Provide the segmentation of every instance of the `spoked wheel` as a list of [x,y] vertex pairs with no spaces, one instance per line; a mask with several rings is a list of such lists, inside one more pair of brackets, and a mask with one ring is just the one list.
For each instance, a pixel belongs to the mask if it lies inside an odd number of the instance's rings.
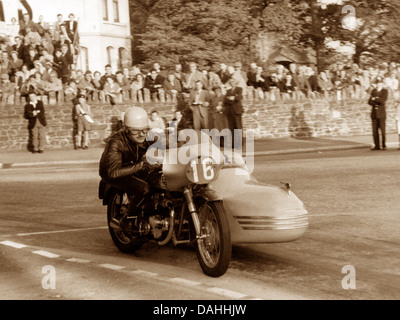
[[223,205],[221,201],[215,202],[208,202],[203,206],[200,209],[198,213],[201,229],[201,238],[197,240],[197,256],[201,267],[204,273],[212,277],[218,277],[224,274],[227,270],[230,264],[232,247],[229,225]]
[[112,240],[119,250],[126,253],[133,252],[141,248],[143,241],[139,238],[131,234],[127,234],[121,229],[122,221],[128,208],[129,202],[127,194],[123,193],[115,192],[109,199],[107,210],[107,217],[109,230]]

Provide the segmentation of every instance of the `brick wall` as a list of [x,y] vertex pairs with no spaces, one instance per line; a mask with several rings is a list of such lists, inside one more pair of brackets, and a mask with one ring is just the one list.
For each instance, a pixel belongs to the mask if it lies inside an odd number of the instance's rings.
[[[370,113],[370,107],[365,100],[353,100],[331,101],[323,99],[303,99],[305,100],[246,101],[246,112],[243,116],[244,127],[255,131],[255,139],[270,138],[297,137],[311,137],[343,136],[371,134]],[[23,105],[0,105],[0,151],[26,149],[28,139],[27,122],[23,117]],[[72,129],[72,103],[62,105],[49,105],[45,106],[48,124],[47,131],[47,149],[56,148],[73,148]],[[128,105],[118,105],[114,106],[102,104],[92,104],[92,110],[94,115],[95,123],[90,134],[92,146],[103,144],[103,139],[109,136],[111,132],[113,117],[118,116],[127,109]],[[156,107],[168,120],[172,118],[172,111],[175,105],[171,103],[158,104],[144,103],[144,108],[149,111]],[[387,133],[395,132],[394,103],[390,101],[387,106]]]

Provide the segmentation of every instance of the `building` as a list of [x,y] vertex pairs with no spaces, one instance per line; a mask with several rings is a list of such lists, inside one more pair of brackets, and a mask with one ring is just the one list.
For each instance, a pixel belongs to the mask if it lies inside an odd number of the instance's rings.
[[59,13],[63,15],[64,20],[68,20],[68,15],[73,12],[78,22],[78,30],[80,37],[80,53],[78,57],[77,66],[78,69],[104,72],[104,65],[111,64],[114,72],[131,63],[131,41],[129,7],[129,0],[1,0],[0,5],[2,4],[3,13],[5,24],[10,25],[12,16],[18,19],[18,11],[23,13],[31,11],[33,22],[39,22],[39,15],[43,15],[44,21],[49,23],[52,29]]

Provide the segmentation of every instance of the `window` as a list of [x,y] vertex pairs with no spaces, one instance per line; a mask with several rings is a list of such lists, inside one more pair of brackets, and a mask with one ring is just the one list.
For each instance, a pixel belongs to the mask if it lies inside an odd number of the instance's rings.
[[114,18],[114,22],[120,22],[119,15],[119,5],[118,0],[113,0],[113,8]]
[[103,4],[103,20],[108,21],[109,17],[108,19],[108,0],[102,0]]

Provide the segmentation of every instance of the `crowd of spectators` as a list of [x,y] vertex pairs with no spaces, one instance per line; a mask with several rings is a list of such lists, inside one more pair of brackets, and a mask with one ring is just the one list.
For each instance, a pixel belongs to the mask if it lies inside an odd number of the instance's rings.
[[394,62],[361,68],[357,64],[349,65],[336,64],[318,73],[314,67],[292,63],[287,65],[279,64],[267,68],[252,62],[248,68],[243,68],[240,61],[232,64],[222,63],[203,68],[193,62],[187,63],[188,71],[184,70],[181,63],[163,69],[158,62],[154,63],[148,71],[137,66],[124,67],[114,73],[110,64],[106,65],[104,71],[80,70],[76,68],[76,55],[79,49],[79,36],[74,14],[70,14],[66,21],[60,13],[51,28],[41,15],[38,22],[33,22],[27,12],[18,25],[14,17],[8,29],[8,34],[0,40],[0,94],[2,103],[9,103],[25,97],[33,90],[47,102],[51,100],[62,103],[66,100],[72,101],[78,94],[79,90],[85,89],[87,97],[94,102],[115,104],[129,101],[142,102],[148,99],[164,102],[168,98],[177,101],[178,105],[184,104],[185,94],[194,88],[194,83],[199,80],[203,83],[203,88],[212,91],[219,87],[223,94],[228,88],[229,79],[235,79],[242,89],[244,98],[271,99],[324,98],[341,100],[350,98],[365,99],[373,88],[378,78],[382,78],[391,96],[398,98],[400,74],[400,64]]
[[69,20],[64,20],[62,15],[58,13],[57,20],[52,27],[40,16],[38,22],[32,21],[29,14],[25,13],[18,25],[15,18],[11,18],[11,24],[7,29],[7,34],[0,38],[0,68],[1,82],[0,87],[1,103],[8,102],[22,96],[26,98],[29,92],[33,90],[40,96],[55,94],[62,101],[65,87],[71,80],[71,72],[75,67],[75,61],[79,46],[79,36],[77,30],[77,24],[73,12],[68,16]]

